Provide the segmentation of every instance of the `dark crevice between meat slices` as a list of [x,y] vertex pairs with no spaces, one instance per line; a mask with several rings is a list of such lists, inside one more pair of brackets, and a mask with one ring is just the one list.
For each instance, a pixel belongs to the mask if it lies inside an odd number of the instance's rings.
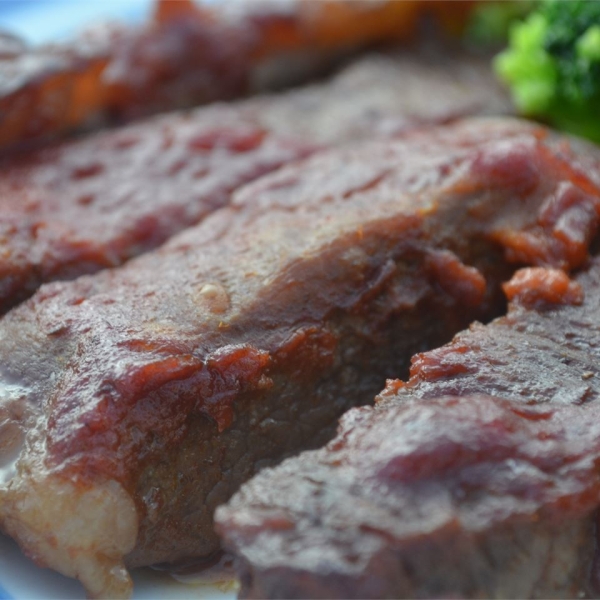
[[[458,54],[439,62],[440,52],[423,52],[415,55],[369,56],[348,67],[330,81],[278,96],[259,97],[242,103],[210,106],[192,112],[169,115],[112,131],[104,132],[0,162],[0,314],[27,298],[44,282],[68,279],[118,265],[143,252],[156,248],[174,234],[202,220],[210,213],[228,203],[232,192],[243,184],[321,147],[369,137],[390,137],[416,127],[455,119],[460,115],[509,112],[507,100],[496,91],[486,62]],[[424,96],[435,100],[425,103],[420,99]],[[411,93],[404,91],[410,83]]]
[[385,379],[403,371],[414,353],[443,343],[474,319],[488,319],[504,310],[500,286],[514,268],[506,256],[566,268],[581,265],[595,229],[600,202],[597,150],[521,121],[473,119],[451,126],[408,134],[403,140],[372,143],[328,151],[264,177],[239,191],[231,204],[154,251],[117,268],[68,282],[50,283],[0,321],[0,347],[3,481],[0,490],[1,525],[36,561],[82,581],[91,596],[119,596],[131,591],[126,568],[207,556],[220,546],[212,524],[213,511],[258,470],[302,449],[321,446],[333,435],[337,418],[350,407],[368,402],[381,388]]
[[487,325],[476,323],[446,346],[415,356],[408,381],[390,380],[374,407],[354,409],[343,416],[336,437],[323,449],[307,453],[261,473],[217,513],[217,525],[227,544],[239,557],[242,598],[425,598],[456,597],[531,598],[598,597],[598,510],[600,506],[600,257],[595,258],[571,281],[564,271],[546,267],[521,269],[504,287],[511,302],[508,314]]

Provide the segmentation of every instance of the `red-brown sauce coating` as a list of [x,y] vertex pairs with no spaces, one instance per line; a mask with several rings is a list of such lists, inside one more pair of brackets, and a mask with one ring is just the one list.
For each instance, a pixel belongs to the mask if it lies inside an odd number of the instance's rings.
[[529,308],[540,308],[545,305],[564,304],[580,304],[583,300],[583,291],[580,285],[576,281],[572,281],[564,271],[556,269],[538,268],[520,269],[511,280],[502,286],[509,301],[523,305]]
[[507,315],[485,325],[475,323],[447,345],[415,356],[409,381],[389,381],[374,407],[356,408],[343,415],[336,437],[321,450],[305,453],[255,477],[217,515],[217,526],[230,550],[237,555],[243,597],[452,597],[533,596],[597,597],[597,527],[600,487],[597,465],[600,458],[600,352],[598,346],[600,303],[600,260],[596,257],[572,282],[562,270],[532,268],[519,270],[508,288],[514,300]]
[[[530,201],[539,203],[543,214],[546,196],[563,187],[562,179],[553,179],[555,163],[546,164],[546,148],[539,149],[537,138],[543,130],[513,122],[490,124],[490,140],[467,120],[466,125],[413,136],[409,141],[375,145],[378,155],[359,166],[363,149],[341,151],[315,157],[310,175],[302,162],[246,188],[228,211],[220,211],[198,228],[186,231],[161,250],[119,269],[68,284],[53,284],[42,289],[10,322],[35,314],[38,328],[50,346],[67,341],[73,372],[65,372],[60,395],[44,393],[51,405],[48,433],[53,462],[60,464],[68,455],[89,455],[96,468],[126,476],[141,447],[129,430],[133,427],[148,432],[159,429],[166,445],[175,443],[188,413],[197,409],[213,418],[222,430],[231,422],[231,403],[235,397],[270,386],[269,380],[261,377],[267,365],[284,357],[287,371],[297,360],[299,379],[310,377],[313,369],[328,369],[326,357],[337,344],[330,331],[303,327],[292,335],[276,333],[281,325],[299,319],[294,310],[302,310],[307,323],[321,321],[333,298],[345,298],[343,290],[362,281],[361,270],[345,281],[332,271],[330,286],[306,303],[302,288],[311,282],[301,254],[278,276],[280,284],[267,315],[259,304],[252,305],[256,315],[252,325],[234,316],[250,290],[259,295],[263,285],[255,272],[278,266],[278,251],[285,257],[322,238],[307,236],[295,223],[313,220],[317,214],[323,234],[354,218],[358,232],[351,240],[360,247],[376,242],[379,223],[372,218],[371,196],[377,198],[376,210],[386,216],[391,209],[399,215],[387,224],[403,232],[402,247],[428,248],[424,262],[440,290],[465,302],[466,306],[482,302],[482,275],[446,251],[431,253],[429,236],[453,240],[456,223],[449,223],[451,237],[443,227],[434,233],[426,229],[424,241],[419,241],[419,228],[426,214],[403,207],[411,195],[398,200],[395,186],[426,190],[432,185],[453,199],[476,174],[478,186],[508,199],[499,214],[488,196],[475,196],[472,205],[458,204],[466,216],[457,217],[464,228],[484,228],[474,236],[488,236],[495,241],[498,223],[518,218],[524,221],[520,228],[543,228],[537,213],[527,206]],[[478,162],[484,154],[504,165],[503,136],[512,142],[520,159],[547,173],[539,185],[514,201],[513,180],[485,185]],[[530,256],[531,262],[569,262],[569,250],[549,226],[543,238],[556,249],[548,257]],[[409,150],[414,148],[415,156],[431,156],[430,134],[438,143],[439,162],[428,157],[428,176],[415,183]],[[391,279],[385,262],[371,275],[373,291]],[[326,245],[313,267],[318,271],[333,262]],[[356,165],[351,174],[343,175],[337,170],[345,160],[345,151]],[[447,155],[443,145],[455,146],[454,130],[462,136],[455,152]],[[371,259],[368,254],[352,267],[368,269]],[[105,137],[111,151],[123,132]],[[158,164],[170,165],[169,154],[161,151]],[[277,245],[264,243],[261,236],[273,235]],[[473,215],[485,207],[487,214],[478,221]],[[201,319],[190,319],[190,310],[201,313]],[[172,187],[164,207],[171,210]],[[258,341],[269,338],[267,353]],[[164,135],[157,137],[158,147],[163,148]],[[185,139],[195,136],[185,127]],[[232,157],[228,156],[227,171],[231,171]],[[362,314],[358,305],[350,310]]]
[[[543,129],[511,121],[490,122],[487,129],[476,121],[409,137],[407,141],[336,151],[313,158],[309,172],[302,162],[245,188],[228,210],[218,212],[196,228],[189,229],[160,250],[118,269],[104,272],[95,277],[46,286],[6,324],[34,317],[48,349],[67,343],[70,368],[63,370],[60,394],[41,392],[40,401],[49,402],[48,439],[52,463],[61,464],[70,455],[83,458],[97,469],[125,477],[143,447],[144,436],[131,436],[131,429],[159,433],[166,448],[176,443],[187,414],[194,410],[209,415],[223,431],[231,422],[231,403],[240,395],[270,389],[269,376],[263,377],[266,366],[297,356],[299,380],[328,367],[328,358],[337,342],[327,329],[309,327],[309,323],[320,323],[334,302],[345,302],[345,290],[362,283],[371,261],[385,250],[377,214],[395,228],[404,249],[423,256],[424,274],[442,292],[473,306],[484,301],[482,275],[445,250],[431,249],[431,239],[455,240],[456,227],[475,228],[474,236],[496,240],[498,228],[520,216],[519,231],[534,228],[551,251],[542,257],[533,252],[528,258],[531,262],[569,264],[570,249],[540,217],[547,202],[564,184],[552,161],[548,164]],[[313,261],[303,248],[322,244],[330,231],[336,232],[353,218],[352,245],[377,244],[363,258],[348,256],[356,272],[347,281],[336,274],[335,246],[325,245]],[[485,184],[480,167],[481,158],[505,164],[507,151],[513,165],[527,172],[534,168],[540,173],[534,185],[527,185],[529,196],[525,209],[517,214],[514,208],[526,200],[514,196],[515,176]],[[427,214],[436,215],[436,205],[416,210],[399,190],[436,190],[457,202],[456,219],[437,231],[428,228]],[[397,271],[385,260],[369,277],[372,291],[362,290],[361,300],[379,292]],[[307,300],[303,285],[313,285],[304,263],[319,271],[325,267],[331,281]],[[282,261],[291,261],[279,275],[276,294],[260,282]],[[297,309],[307,323],[292,335],[277,333],[284,324],[298,321]],[[55,385],[30,373],[34,387]],[[236,315],[249,297],[252,301],[241,317]],[[320,228],[307,237],[315,217]],[[418,296],[422,283],[416,280],[413,295]],[[112,146],[116,138],[111,133],[106,139]],[[158,164],[170,163],[162,153]],[[471,203],[454,200],[461,197],[472,198]],[[600,192],[593,199],[600,210]],[[487,190],[473,196],[471,189]],[[286,365],[286,378],[294,375]]]
[[216,106],[193,115],[176,115],[87,137],[4,162],[0,179],[0,313],[31,295],[42,283],[58,279],[67,279],[123,263],[132,257],[158,246],[178,231],[197,223],[213,211],[227,204],[233,191],[241,185],[315,150],[315,145],[278,136],[262,129],[253,117],[245,115],[243,108]]
[[[555,236],[555,222],[541,219],[546,206],[575,175],[582,160],[592,161],[582,197],[595,208],[578,227],[587,232],[600,210],[597,153],[588,145],[565,147],[563,139],[538,126],[518,120],[469,119],[450,126],[414,132],[401,139],[332,149],[291,164],[238,190],[231,203],[160,247],[121,266],[73,281],[50,283],[0,321],[0,380],[4,394],[7,422],[27,432],[9,485],[0,488],[2,518],[21,543],[40,554],[39,540],[56,539],[55,525],[44,516],[65,506],[52,486],[73,486],[71,495],[100,489],[108,481],[122,493],[136,519],[135,540],[112,555],[111,570],[213,553],[219,543],[212,526],[212,512],[260,467],[328,439],[337,417],[353,405],[369,401],[387,378],[406,368],[406,360],[417,351],[438,345],[479,316],[486,319],[502,310],[500,283],[514,267],[498,232],[533,231],[549,251],[528,255],[534,265],[575,266],[569,242]],[[79,575],[89,588],[105,590],[93,541],[77,558],[93,567]],[[66,557],[79,542],[67,530],[56,547]],[[507,161],[524,176],[487,177],[480,165],[500,174]],[[233,143],[246,149],[264,138],[250,135]],[[560,154],[571,166],[557,172],[553,158]],[[37,534],[23,533],[19,526],[24,520]],[[96,169],[81,168],[82,181]],[[38,480],[50,496],[35,491]],[[33,516],[22,507],[37,506]]]

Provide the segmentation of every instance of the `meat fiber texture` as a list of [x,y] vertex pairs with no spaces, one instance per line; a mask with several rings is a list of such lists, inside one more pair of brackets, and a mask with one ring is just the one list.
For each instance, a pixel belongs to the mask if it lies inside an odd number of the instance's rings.
[[520,270],[505,288],[513,301],[507,315],[486,326],[476,323],[446,346],[414,357],[409,382],[390,381],[374,407],[354,409],[343,417],[336,437],[323,449],[305,454],[259,474],[216,517],[227,544],[241,557],[242,597],[321,598],[437,598],[441,597],[492,598],[565,598],[597,597],[597,516],[600,503],[600,350],[600,259],[596,258],[574,282],[561,270],[538,268]]
[[519,120],[476,119],[408,135],[403,139],[335,149],[286,167],[238,191],[231,204],[154,251],[109,271],[47,285],[0,321],[0,391],[2,483],[0,489],[0,517],[2,526],[36,562],[81,580],[91,596],[125,596],[132,588],[126,568],[206,556],[220,548],[212,523],[213,511],[259,469],[302,449],[321,446],[333,435],[337,418],[353,405],[368,403],[388,377],[404,372],[413,353],[442,344],[475,318],[488,318],[503,311],[500,282],[507,279],[514,259],[569,268],[582,263],[597,224],[600,199],[597,150]]
[[[365,138],[393,136],[410,129],[470,114],[509,113],[508,101],[495,88],[487,63],[455,53],[447,65],[438,63],[439,54],[422,53],[413,55],[369,56],[353,64],[330,81],[286,94],[269,96],[235,104],[219,104],[186,113],[173,114],[115,130],[92,135],[0,162],[0,314],[28,297],[44,282],[68,279],[103,268],[117,266],[132,257],[162,244],[166,239],[228,203],[232,192],[243,184],[290,161],[308,155],[323,146]],[[411,91],[407,93],[403,83],[411,81]],[[428,104],[419,99],[423,96],[433,99]]]

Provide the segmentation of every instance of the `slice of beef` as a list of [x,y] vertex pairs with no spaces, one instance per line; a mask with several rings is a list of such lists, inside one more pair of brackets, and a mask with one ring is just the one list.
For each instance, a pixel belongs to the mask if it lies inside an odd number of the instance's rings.
[[121,264],[130,258],[158,246],[174,234],[200,221],[210,213],[228,203],[232,192],[240,186],[294,159],[309,155],[317,145],[268,132],[241,107],[217,105],[189,115],[177,114],[117,130],[97,134],[0,163],[0,314],[30,296],[44,282],[74,277]]
[[370,43],[404,36],[412,31],[416,16],[422,9],[419,2],[350,2],[342,0],[328,0],[317,3],[300,0],[286,1],[220,3],[201,7],[190,0],[158,0],[153,17],[139,26],[129,27],[117,24],[101,24],[87,30],[68,43],[29,47],[10,36],[0,37],[0,148],[14,146],[25,141],[64,135],[75,128],[220,100],[236,98],[260,89],[272,89],[284,83],[301,83],[320,73],[342,55]]
[[[174,109],[189,102],[199,103],[241,96],[246,91],[249,65],[248,48],[253,45],[256,34],[239,24],[227,23],[213,17],[211,10],[195,8],[192,2],[175,0],[159,3],[156,16],[136,28],[113,23],[99,24],[83,32],[70,42],[32,46],[4,43],[0,47],[0,150],[26,148],[45,139],[64,136],[77,128],[98,126],[127,111],[137,114],[150,114],[160,109]],[[175,10],[165,11],[171,5]]]
[[46,286],[0,321],[0,398],[3,477],[0,489],[1,526],[38,562],[80,579],[92,595],[119,595],[131,589],[125,568],[208,555],[220,546],[212,525],[213,510],[259,469],[303,448],[318,447],[333,435],[337,418],[352,405],[368,403],[389,376],[403,372],[414,352],[442,343],[477,317],[488,318],[504,309],[499,284],[508,277],[512,258],[568,267],[585,260],[587,244],[596,228],[600,201],[598,152],[523,121],[476,119],[408,135],[406,139],[339,148],[286,167],[238,191],[233,203],[154,251],[112,270]]
[[431,598],[448,597],[529,598],[596,597],[597,516],[600,505],[600,355],[600,258],[588,270],[571,283],[563,271],[537,268],[520,271],[507,287],[513,302],[507,315],[485,326],[477,323],[443,347],[415,357],[408,382],[390,381],[374,408],[355,409],[344,415],[336,438],[325,448],[287,461],[276,469],[263,471],[217,514],[218,527],[228,544],[241,558],[242,597],[323,598]]
[[[179,231],[202,220],[210,212],[228,203],[232,191],[242,184],[322,146],[367,137],[390,136],[424,124],[447,121],[464,114],[509,111],[508,104],[500,94],[496,97],[487,62],[456,54],[445,64],[438,64],[438,54],[371,56],[364,58],[328,82],[281,96],[263,97],[243,103],[206,107],[187,114],[176,114],[73,141],[0,162],[0,314],[32,294],[44,282],[67,279],[123,263],[131,257],[155,247]],[[419,99],[422,95],[434,99],[426,105]],[[411,82],[411,93],[404,91],[405,81]]]

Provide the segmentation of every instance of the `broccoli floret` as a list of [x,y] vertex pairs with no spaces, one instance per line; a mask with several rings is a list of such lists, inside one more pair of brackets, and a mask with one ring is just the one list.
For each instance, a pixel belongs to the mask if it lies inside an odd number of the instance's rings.
[[509,48],[496,57],[494,64],[496,72],[510,86],[516,106],[525,115],[542,118],[563,129],[600,142],[600,2],[593,0],[546,0],[524,21],[513,25],[509,33]]

